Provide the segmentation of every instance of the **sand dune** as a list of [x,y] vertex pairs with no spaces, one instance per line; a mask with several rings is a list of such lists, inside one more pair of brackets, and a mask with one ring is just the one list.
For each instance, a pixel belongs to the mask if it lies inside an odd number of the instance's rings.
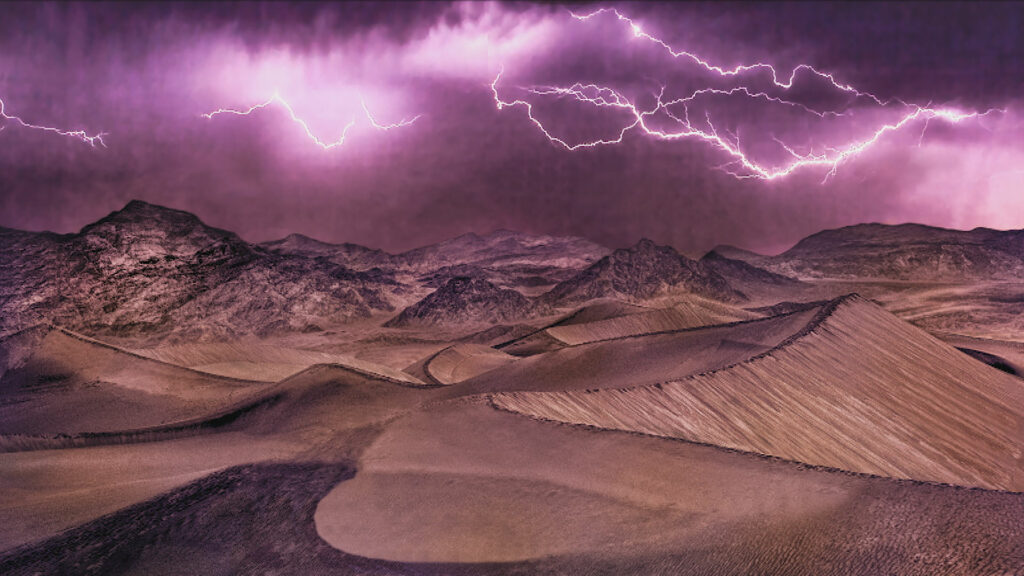
[[554,324],[557,325],[568,325],[594,322],[649,311],[651,308],[614,299],[596,299],[578,309],[568,316]]
[[457,395],[514,390],[544,390],[555,391],[600,388],[659,383],[734,364],[771,348],[801,329],[815,314],[817,309],[808,309],[791,314],[728,325],[676,330],[646,335],[636,335],[578,345],[530,356],[482,374],[453,386],[445,395]]
[[1024,490],[1024,387],[1018,379],[982,364],[855,295],[834,301],[798,334],[773,350],[730,367],[665,384],[596,391],[526,392],[495,394],[495,406],[541,418],[681,438],[818,465],[887,476],[1010,490]]
[[216,443],[204,437],[178,439],[156,444],[123,445],[0,454],[0,483],[5,487],[0,492],[0,550],[51,535],[57,532],[154,496],[225,467],[247,462],[294,457],[302,448],[283,439],[255,437],[238,432],[218,435]]
[[991,356],[982,360],[991,365],[994,365],[1005,371],[1024,377],[1024,342],[1018,342],[941,333],[935,335],[945,342],[964,351],[977,351]]
[[0,522],[0,549],[51,535],[55,532],[150,497],[227,466],[271,459],[299,460],[353,458],[380,431],[382,424],[410,410],[427,398],[432,389],[392,383],[380,378],[370,378],[341,365],[316,365],[273,386],[246,402],[258,406],[227,427],[210,423],[224,415],[208,414],[187,422],[176,422],[144,430],[122,430],[102,436],[59,438],[32,448],[0,454]]
[[[707,371],[708,362],[729,366],[776,347],[770,358],[814,335],[849,332],[844,326],[826,324],[850,306],[856,311],[870,304],[854,301],[748,322],[582,345],[509,363],[443,389],[365,374],[343,365],[317,364],[261,390],[254,400],[276,398],[273,403],[246,416],[237,427],[215,435],[146,444],[2,454],[5,493],[0,502],[0,548],[42,537],[231,465],[274,458],[292,462],[355,459],[357,474],[338,485],[317,505],[320,488],[294,506],[303,536],[289,539],[288,546],[260,546],[250,552],[296,563],[326,542],[340,549],[332,565],[345,574],[352,554],[388,561],[361,559],[361,566],[383,573],[481,574],[522,573],[672,573],[677,574],[816,573],[821,566],[869,567],[881,573],[930,574],[953,567],[964,574],[1009,570],[1020,541],[1014,535],[1024,503],[1018,495],[920,485],[818,470],[699,445],[609,431],[557,425],[494,409],[477,395],[483,382],[500,390],[531,386],[557,391],[588,386],[586,373],[577,380],[565,377],[610,355],[620,368],[613,380],[636,383],[656,373]],[[168,565],[168,560],[195,538],[211,543],[234,533],[248,520],[205,522],[202,509],[233,510],[242,502],[256,516],[272,508],[276,498],[249,498],[230,485],[213,491],[187,489],[203,503],[180,506],[180,491],[146,504],[162,511],[156,516],[123,511],[67,534],[97,544],[94,552],[70,548],[63,537],[0,559],[0,566],[32,557],[32,567],[71,566],[83,561],[103,571],[191,565],[191,553]],[[128,553],[109,553],[121,539],[94,536],[114,526],[124,537],[150,533]],[[492,352],[472,347],[452,353],[450,360]],[[498,394],[497,399],[547,397],[540,393]],[[330,561],[315,570],[335,574]],[[307,515],[315,506],[315,533]],[[447,373],[460,374],[456,361]],[[296,475],[286,486],[302,484]]]
[[312,369],[316,373],[332,369],[404,386],[423,386],[423,382],[404,372],[359,359],[270,346],[219,344],[190,345],[161,350],[151,358],[56,327],[50,327],[26,333],[22,340],[34,342],[32,349],[19,348],[17,366],[5,372],[0,382],[0,449],[5,451],[145,441],[192,434],[233,424],[239,417],[275,399],[292,384],[287,379],[277,384],[232,378],[166,362],[162,358],[189,364],[229,358],[259,366],[256,361],[290,361],[297,369],[292,378]]
[[637,306],[609,301],[603,301],[593,306],[584,306],[566,318],[522,338],[496,346],[506,353],[518,356],[527,356],[583,344],[626,337],[722,324],[758,318],[759,314],[723,303],[693,295],[663,301],[666,306],[661,308]]
[[[317,364],[279,382],[249,395],[242,400],[189,418],[164,421],[156,425],[54,435],[30,435],[23,433],[0,435],[0,452],[13,452],[155,442],[212,433],[221,433],[242,430],[267,434],[290,430],[324,429],[331,430],[349,429],[384,419],[381,415],[407,409],[425,397],[407,391],[429,389],[429,386],[367,373],[345,365],[333,364]],[[413,399],[412,403],[395,400],[400,396]]]
[[[213,374],[271,382],[276,382],[317,364],[342,364],[373,374],[377,374],[398,380],[408,380],[409,375],[382,365],[346,355],[299,349],[258,342],[232,342],[202,343],[177,345],[135,350],[139,355]],[[418,383],[409,379],[412,384]]]
[[[822,574],[826,565],[839,573],[931,574],[936,573],[997,573],[1012,566],[1020,545],[1017,516],[1024,508],[1020,495],[930,486],[819,470],[682,442],[540,422],[491,409],[482,403],[439,404],[394,421],[365,451],[356,477],[340,484],[320,502],[314,517],[318,534],[328,543],[348,553],[391,561],[459,563],[439,565],[439,574],[536,573],[585,574]],[[415,564],[417,574],[431,565]]]
[[275,396],[279,399],[272,408],[265,411],[247,426],[247,430],[263,434],[279,434],[285,431],[304,431],[319,436],[333,431],[353,429],[383,421],[412,408],[429,397],[432,387],[362,373],[348,366],[323,364],[311,367],[280,382],[266,392],[265,396]]
[[738,308],[704,299],[697,300],[687,299],[668,308],[648,310],[640,313],[625,315],[593,322],[553,326],[547,329],[547,333],[563,343],[572,346],[586,343],[619,338],[640,334],[646,334],[727,323],[757,318],[758,315]]
[[[397,255],[353,245],[330,245],[297,235],[257,246],[181,211],[134,202],[74,235],[0,230],[0,459],[0,574],[389,574],[455,576],[547,574],[796,575],[1024,575],[1024,379],[992,368],[1024,373],[1024,315],[1023,232],[944,231],[916,226],[862,226],[817,234],[777,257],[725,250],[748,262],[804,278],[801,282],[712,253],[697,261],[647,239],[612,253],[585,240],[497,232],[484,237],[471,235]],[[111,339],[102,342],[51,323]]]
[[262,383],[213,375],[140,356],[57,327],[50,327],[30,350],[22,351],[24,357],[19,366],[7,371],[0,381],[0,434],[44,434],[112,431],[127,428],[140,428],[192,417],[229,405],[259,389]]
[[513,362],[518,358],[490,347],[477,344],[457,344],[442,350],[428,359],[423,366],[425,374],[439,384],[447,385],[457,383]]

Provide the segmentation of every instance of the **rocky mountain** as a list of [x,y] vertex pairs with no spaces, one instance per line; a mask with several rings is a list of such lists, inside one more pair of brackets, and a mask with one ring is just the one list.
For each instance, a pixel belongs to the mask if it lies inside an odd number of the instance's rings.
[[480,268],[499,269],[517,269],[533,267],[544,269],[582,269],[608,253],[606,248],[581,238],[523,234],[506,230],[499,230],[485,236],[469,233],[437,244],[416,249],[397,255],[396,260],[408,268],[419,271],[434,271],[446,266],[469,264]]
[[523,306],[520,293],[501,289],[514,286],[547,287],[574,274],[608,252],[602,247],[580,238],[537,236],[501,231],[484,236],[471,234],[397,255],[353,244],[331,244],[297,234],[272,242],[251,244],[229,231],[209,227],[191,213],[136,201],[73,234],[36,233],[0,228],[0,336],[45,320],[93,335],[137,337],[152,340],[209,338],[299,330],[312,330],[405,307],[431,290],[444,289],[455,279],[471,276],[498,290],[482,290],[479,297],[495,296],[495,319]]
[[765,258],[765,256],[752,251],[741,248],[735,246],[722,244],[714,247],[709,253],[713,252],[722,257],[734,260],[750,263],[759,261]]
[[606,256],[573,277],[560,283],[543,297],[546,302],[556,305],[568,305],[598,298],[616,298],[626,300],[641,300],[679,291],[685,291],[724,301],[739,301],[745,298],[744,294],[732,287],[724,277],[706,264],[683,256],[671,247],[658,245],[646,238],[630,248],[617,250]]
[[387,252],[351,243],[334,244],[321,241],[296,233],[279,240],[261,243],[261,246],[273,253],[284,255],[301,256],[312,258],[323,258],[333,263],[342,265],[353,270],[368,270],[373,268],[390,269],[395,267],[395,257]]
[[536,303],[514,290],[501,288],[481,278],[458,277],[451,279],[440,288],[405,310],[384,325],[390,327],[471,324],[494,324],[522,320],[544,313],[548,310],[544,305]]
[[433,245],[409,251],[395,256],[397,269],[411,271],[423,286],[437,287],[454,278],[467,276],[484,279],[500,287],[514,289],[546,288],[567,279],[608,253],[608,249],[582,238],[524,234],[505,230],[500,230],[484,236],[470,233]]
[[1006,231],[978,228],[968,231],[951,230],[915,224],[889,225],[873,223],[823,231],[809,236],[778,256],[749,260],[750,263],[780,274],[802,278],[834,278],[849,279],[879,278],[912,281],[1011,280],[1024,279],[1024,230]]
[[444,266],[436,270],[424,273],[417,278],[421,284],[432,289],[437,289],[443,286],[453,279],[458,278],[477,278],[492,281],[495,274],[483,268],[470,264],[457,264],[453,265]]
[[90,333],[126,336],[197,338],[286,330],[314,329],[322,323],[337,322],[394,309],[391,300],[409,290],[381,270],[361,272],[315,258],[279,254],[246,242],[233,233],[208,226],[190,213],[134,201],[76,234],[63,235],[0,230],[0,264],[5,272],[0,279],[0,331],[8,332],[45,320]]
[[582,238],[524,234],[502,230],[483,236],[472,233],[398,254],[393,254],[355,244],[330,244],[295,233],[283,239],[264,243],[260,245],[273,253],[319,258],[356,270],[384,269],[406,274],[426,288],[436,289],[452,278],[468,276],[483,278],[503,287],[528,286],[550,286],[571,276],[608,253],[607,249]]
[[[283,331],[310,330],[406,308],[391,325],[442,322],[502,322],[531,316],[546,306],[571,306],[602,297],[637,301],[677,292],[689,292],[723,301],[744,302],[748,296],[783,293],[802,286],[795,278],[880,278],[919,281],[1016,280],[1024,279],[1024,231],[948,230],[912,224],[896,226],[869,224],[825,231],[808,237],[780,256],[763,256],[737,249],[716,249],[696,261],[648,240],[611,253],[588,240],[499,231],[485,236],[469,234],[397,255],[353,244],[330,244],[296,234],[274,242],[251,244],[231,232],[211,227],[190,213],[136,201],[71,235],[0,229],[0,336],[46,320],[90,335],[139,337],[150,340],[212,338]],[[523,295],[542,293],[539,304]]]
[[711,270],[722,276],[733,287],[747,294],[760,293],[780,289],[794,289],[802,284],[799,280],[763,269],[743,261],[726,257],[714,249],[703,256],[699,262]]

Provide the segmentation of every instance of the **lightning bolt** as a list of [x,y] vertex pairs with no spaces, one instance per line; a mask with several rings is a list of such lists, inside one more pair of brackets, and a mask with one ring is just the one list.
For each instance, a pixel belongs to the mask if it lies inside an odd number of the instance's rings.
[[[949,108],[935,108],[910,104],[895,98],[886,100],[838,81],[832,74],[822,72],[809,65],[798,65],[783,82],[773,65],[761,62],[727,69],[717,65],[691,52],[675,49],[664,41],[646,32],[635,22],[613,8],[603,8],[585,15],[570,14],[577,20],[586,21],[601,14],[610,13],[629,26],[635,37],[650,41],[668,52],[672,57],[689,59],[707,71],[722,77],[737,77],[746,72],[757,70],[769,70],[774,85],[784,91],[792,88],[797,72],[808,71],[827,81],[836,89],[870,101],[879,107],[886,108],[896,103],[904,109],[896,121],[880,125],[866,137],[837,148],[829,147],[821,152],[800,153],[779,139],[773,139],[792,159],[781,166],[767,166],[755,161],[742,150],[738,136],[731,133],[732,142],[720,135],[706,110],[703,125],[698,127],[690,121],[688,104],[703,96],[730,96],[737,95],[798,108],[820,118],[845,116],[847,112],[815,110],[808,106],[744,86],[727,89],[702,88],[684,97],[664,100],[665,85],[661,86],[653,108],[642,110],[626,96],[609,87],[592,84],[575,83],[567,87],[552,86],[518,87],[523,91],[533,95],[572,99],[586,105],[623,111],[632,119],[622,127],[617,137],[570,143],[555,135],[535,116],[533,103],[523,99],[503,100],[497,89],[505,70],[501,67],[490,86],[498,110],[519,107],[525,110],[528,118],[550,141],[569,151],[621,143],[629,131],[637,130],[647,136],[666,141],[693,139],[706,142],[731,158],[718,168],[740,179],[776,180],[806,167],[823,167],[827,169],[824,181],[835,175],[839,165],[868,149],[888,133],[897,131],[916,120],[924,120],[925,130],[930,120],[941,120],[952,124],[1006,110],[993,109],[983,112],[964,112]],[[657,114],[672,121],[672,128],[654,128],[648,120]],[[683,116],[673,113],[670,107],[683,107]]]
[[[102,137],[109,134],[103,132],[91,135],[82,130],[64,130],[54,127],[31,124],[19,117],[6,113],[5,104],[0,98],[0,118],[9,121],[13,121],[26,128],[54,133],[59,135],[76,139],[95,147],[97,144],[106,147]],[[0,130],[7,128],[4,125]]]
[[333,141],[323,141],[315,135],[305,120],[299,117],[289,103],[276,92],[268,100],[254,105],[244,110],[221,108],[201,115],[205,118],[212,120],[214,116],[221,114],[232,114],[242,116],[246,116],[276,103],[285,109],[290,119],[301,127],[308,138],[325,151],[333,149],[344,144],[348,132],[355,123],[354,119],[345,126],[339,138]]
[[378,130],[386,131],[411,125],[423,115],[417,115],[409,119],[404,119],[396,123],[384,125],[378,123],[374,118],[368,108],[364,100],[360,100],[361,105],[364,112],[371,125]]
[[610,88],[597,88],[601,92],[609,94],[609,100],[603,96],[589,97],[577,90],[571,88],[557,89],[573,95],[579,100],[603,107],[612,107],[627,110],[633,114],[635,118],[634,122],[628,125],[621,130],[617,138],[610,140],[600,140],[571,144],[553,135],[544,127],[543,123],[534,116],[532,103],[522,100],[503,101],[498,94],[497,85],[504,71],[503,66],[491,84],[491,89],[499,111],[507,107],[524,107],[531,122],[551,141],[570,151],[604,145],[621,143],[626,133],[640,124],[643,116],[653,114],[657,109],[647,112],[641,112],[626,99]]
[[[350,129],[357,123],[357,119],[354,118],[346,124],[339,138],[333,141],[323,141],[315,135],[307,122],[298,116],[291,105],[276,91],[269,99],[245,109],[220,108],[211,112],[200,115],[207,119],[211,119],[220,114],[230,114],[242,116],[246,116],[263,109],[273,104],[277,104],[286,111],[291,121],[299,125],[310,140],[319,147],[326,151],[343,145]],[[373,128],[383,131],[389,131],[393,129],[408,126],[412,124],[422,116],[420,115],[392,124],[380,124],[373,117],[364,101],[361,99],[361,105],[366,117]]]
[[751,71],[764,70],[770,72],[773,84],[778,87],[787,90],[792,87],[797,74],[802,71],[807,71],[829,82],[833,87],[856,96],[870,99],[880,106],[886,106],[890,101],[885,101],[871,93],[860,91],[850,85],[839,82],[832,74],[819,71],[811,65],[801,64],[792,69],[787,80],[779,80],[779,74],[775,67],[771,64],[760,62],[752,64],[738,65],[730,69],[716,65],[692,52],[675,49],[666,42],[644,31],[640,25],[614,8],[602,8],[588,14],[582,15],[570,12],[571,17],[581,21],[586,21],[605,13],[611,13],[620,21],[625,22],[631,29],[635,37],[647,40],[659,46],[674,58],[682,58],[690,60],[707,71],[724,77],[735,76]]

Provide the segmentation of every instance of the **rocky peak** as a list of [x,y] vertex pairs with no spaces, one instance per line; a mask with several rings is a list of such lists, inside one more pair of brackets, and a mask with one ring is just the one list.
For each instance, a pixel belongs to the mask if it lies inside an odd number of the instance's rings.
[[743,298],[742,294],[732,288],[724,278],[703,264],[688,258],[669,246],[659,245],[645,237],[631,247],[615,250],[575,276],[555,286],[544,298],[549,302],[566,304],[607,297],[637,300],[649,298],[679,289],[722,300],[738,300]]
[[536,315],[539,310],[534,303],[515,290],[501,288],[482,278],[457,277],[449,279],[443,286],[420,301],[404,310],[397,316],[384,325],[392,327],[414,325],[462,324],[467,323],[495,323],[513,321]]
[[123,209],[114,212],[100,220],[83,228],[73,241],[76,248],[88,253],[103,252],[114,260],[125,259],[129,261],[143,262],[155,259],[181,259],[204,255],[218,258],[229,254],[236,255],[250,252],[249,247],[243,240],[233,233],[208,226],[193,214],[132,199]]

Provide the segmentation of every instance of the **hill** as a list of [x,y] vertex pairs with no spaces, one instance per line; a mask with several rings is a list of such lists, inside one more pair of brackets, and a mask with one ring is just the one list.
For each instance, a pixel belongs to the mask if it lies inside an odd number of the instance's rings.
[[135,200],[75,234],[36,233],[0,228],[0,266],[6,271],[0,278],[0,336],[43,322],[51,322],[99,337],[135,338],[148,343],[225,339],[290,331],[310,331],[402,309],[453,278],[472,275],[503,287],[546,288],[570,276],[607,253],[606,249],[580,238],[537,236],[501,231],[486,236],[468,235],[396,255],[354,244],[329,244],[296,233],[280,240],[253,245],[231,232],[211,227],[190,213]]
[[800,278],[880,278],[912,281],[1019,280],[1024,277],[1024,230],[1001,231],[983,228],[966,231],[945,229],[916,224],[889,225],[873,223],[822,231],[807,237],[780,255],[747,261],[777,273]]
[[725,301],[739,301],[745,298],[743,294],[732,287],[722,276],[705,265],[681,255],[671,247],[658,245],[646,238],[629,248],[616,250],[571,278],[560,283],[544,296],[545,301],[557,306],[564,306],[600,298],[613,298],[629,301],[638,301],[676,292],[688,292]]
[[46,320],[96,335],[191,339],[221,338],[286,330],[314,329],[324,322],[340,322],[394,309],[389,300],[405,290],[390,274],[381,271],[361,272],[309,258],[281,256],[246,242],[233,233],[206,226],[192,214],[132,200],[127,206],[72,235],[7,232],[1,235],[0,265],[7,271],[0,281],[0,331],[11,331]]
[[[217,410],[259,390],[261,383],[205,373],[143,357],[57,327],[43,326],[32,330],[33,340],[19,351],[20,359],[0,376],[0,434],[42,435],[103,432],[156,425],[171,420],[181,420]],[[15,343],[4,341],[5,348]]]
[[729,258],[714,250],[702,256],[699,262],[722,277],[733,287],[741,291],[748,296],[757,295],[773,296],[780,295],[792,295],[798,293],[805,286],[799,280],[763,269],[740,259]]
[[500,288],[486,280],[478,278],[456,277],[423,299],[402,311],[399,315],[384,324],[388,327],[398,327],[420,325],[493,324],[520,320],[536,316],[544,312],[545,307],[537,304],[514,290]]

